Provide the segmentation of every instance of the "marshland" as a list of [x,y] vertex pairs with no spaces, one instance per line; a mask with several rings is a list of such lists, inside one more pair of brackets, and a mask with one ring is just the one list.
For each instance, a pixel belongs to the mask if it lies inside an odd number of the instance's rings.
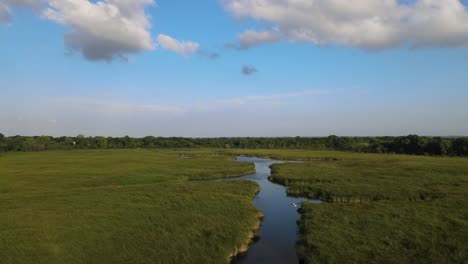
[[468,0],[92,0],[0,0],[0,264],[409,264],[468,264]]
[[463,263],[467,258],[468,217],[468,161],[463,157],[362,153],[349,151],[301,149],[164,148],[90,149],[81,149],[73,144],[74,150],[10,151],[0,154],[0,258],[3,263],[259,263],[269,258],[271,263],[336,263],[340,262],[417,263]]

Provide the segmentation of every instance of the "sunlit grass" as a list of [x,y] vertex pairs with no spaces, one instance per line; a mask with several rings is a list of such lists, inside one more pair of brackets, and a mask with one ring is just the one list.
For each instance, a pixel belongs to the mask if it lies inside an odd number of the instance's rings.
[[211,151],[197,151],[182,159],[180,155],[185,152],[136,150],[100,150],[96,151],[81,151],[3,154],[0,158],[0,263],[184,263],[227,263],[230,255],[245,242],[258,220],[257,212],[251,201],[259,187],[255,183],[248,181],[220,182],[191,182],[186,179],[205,179],[239,175],[252,172],[253,164],[233,162],[230,157],[214,155]]
[[277,150],[242,150],[235,153],[256,156],[260,156],[286,160],[302,160],[302,163],[286,163],[272,165],[273,173],[272,180],[288,186],[288,193],[292,195],[305,196],[328,201],[319,205],[305,204],[301,209],[303,214],[300,223],[301,239],[298,245],[298,252],[304,263],[465,263],[468,258],[468,188],[468,159],[464,158],[431,157],[400,155],[364,154],[329,151]]

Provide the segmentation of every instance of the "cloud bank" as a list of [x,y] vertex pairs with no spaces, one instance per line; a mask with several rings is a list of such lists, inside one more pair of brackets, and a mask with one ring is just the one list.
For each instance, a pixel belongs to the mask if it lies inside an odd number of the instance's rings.
[[378,50],[395,47],[402,45],[409,45],[413,47],[468,47],[468,11],[460,0],[414,0],[410,1],[394,0],[354,0],[350,1],[336,0],[222,0],[223,5],[226,10],[238,18],[251,18],[259,21],[267,25],[266,31],[255,31],[249,30],[240,35],[238,39],[238,46],[245,49],[256,45],[277,41],[308,42],[318,45],[338,45],[349,46],[369,50]]

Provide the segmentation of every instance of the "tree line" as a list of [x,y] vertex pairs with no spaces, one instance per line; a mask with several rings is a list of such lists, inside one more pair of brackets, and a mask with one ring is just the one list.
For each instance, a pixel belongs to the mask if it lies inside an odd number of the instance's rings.
[[468,156],[468,137],[449,138],[435,137],[426,137],[414,135],[395,137],[339,137],[334,135],[326,137],[242,137],[200,138],[162,137],[147,136],[142,138],[122,137],[87,137],[80,135],[73,137],[29,136],[15,136],[7,137],[0,133],[0,152],[17,151],[35,151],[81,149],[121,149],[144,148],[216,148],[227,149],[234,148],[257,149],[326,149],[373,153],[388,153],[422,155]]

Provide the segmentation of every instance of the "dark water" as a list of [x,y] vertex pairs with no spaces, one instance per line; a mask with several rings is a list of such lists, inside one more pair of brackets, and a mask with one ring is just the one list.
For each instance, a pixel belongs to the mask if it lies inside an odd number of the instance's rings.
[[[255,162],[256,173],[240,177],[235,179],[245,179],[257,182],[260,186],[260,191],[253,201],[255,206],[264,213],[264,218],[260,230],[260,239],[254,243],[250,245],[248,252],[243,256],[236,259],[233,263],[239,264],[262,263],[274,264],[279,263],[284,264],[291,263],[298,264],[298,259],[296,249],[296,243],[298,239],[298,227],[296,223],[300,216],[297,210],[300,206],[300,203],[307,200],[303,198],[288,197],[284,186],[273,183],[267,179],[271,174],[270,165],[276,163],[281,163],[284,161],[265,159],[242,157],[238,157],[236,161],[243,162]],[[299,203],[298,207],[294,207],[291,203]],[[319,201],[310,201],[312,202],[319,203]],[[234,179],[223,179],[226,180],[236,180]]]

